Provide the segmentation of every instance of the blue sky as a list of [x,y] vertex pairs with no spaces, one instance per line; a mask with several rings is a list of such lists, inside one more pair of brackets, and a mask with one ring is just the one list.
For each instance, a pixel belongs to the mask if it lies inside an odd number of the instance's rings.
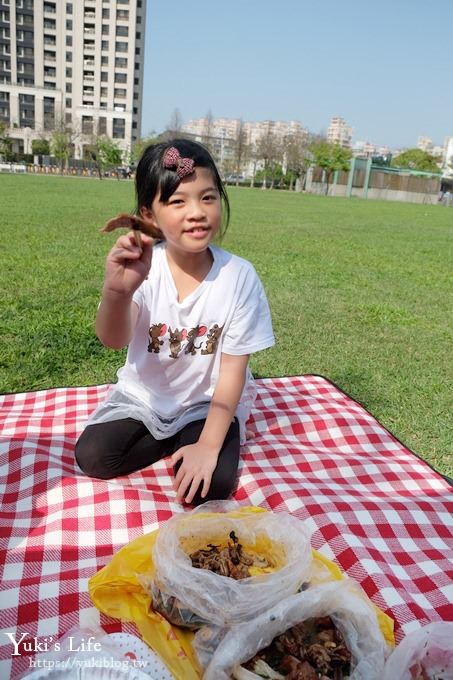
[[249,0],[147,0],[147,16],[142,135],[165,129],[177,107],[184,121],[204,116],[210,109],[214,117],[241,118],[245,120],[297,120],[314,132],[326,131],[332,116],[342,116],[354,128],[353,139],[391,146],[415,146],[419,135],[430,136],[435,144],[443,144],[444,136],[453,135],[453,86],[452,51],[453,3],[422,0]]

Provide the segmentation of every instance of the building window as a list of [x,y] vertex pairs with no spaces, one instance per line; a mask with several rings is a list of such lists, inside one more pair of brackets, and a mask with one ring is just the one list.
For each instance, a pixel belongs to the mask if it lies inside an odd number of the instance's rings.
[[107,118],[104,116],[100,116],[98,120],[98,134],[100,135],[107,134]]
[[116,28],[116,35],[122,37],[127,37],[129,33],[128,28],[128,26],[117,25]]
[[124,139],[125,137],[125,120],[121,118],[114,118],[113,121],[113,129],[112,133],[113,138],[120,139]]
[[127,83],[127,74],[125,73],[117,72],[115,73],[115,77],[114,79],[115,83]]
[[65,100],[65,104],[66,108],[72,108],[72,99],[70,98],[66,98]]
[[127,97],[126,96],[127,92],[125,88],[114,88],[114,97],[119,99],[123,99]]
[[72,52],[66,52],[66,61],[71,62],[72,62]]
[[66,20],[66,29],[68,30],[72,30],[73,27],[72,20]]
[[73,12],[73,7],[72,3],[66,3],[66,13],[68,14],[72,14]]
[[66,77],[71,78],[72,78],[72,67],[66,67]]
[[44,97],[43,100],[43,115],[44,129],[49,130],[53,129],[55,125],[55,102],[54,98]]
[[72,93],[72,84],[68,82],[67,82],[65,87],[66,93]]
[[101,43],[101,50],[106,51],[109,49],[109,42],[104,40]]
[[139,85],[139,78],[134,78],[134,85]]
[[115,47],[116,52],[123,52],[123,53],[128,51],[128,43],[126,42],[116,42]]
[[139,40],[141,39],[141,34],[140,32],[136,32],[136,39]]
[[103,8],[102,11],[102,18],[107,19],[109,19],[110,15],[110,11],[109,8]]
[[33,128],[35,124],[35,99],[33,95],[19,94],[19,111],[20,127],[29,127]]
[[115,67],[122,68],[127,68],[128,62],[127,58],[125,57],[116,57],[115,60]]
[[129,10],[123,9],[118,9],[116,13],[116,19],[119,20],[129,20]]
[[139,55],[140,53],[140,47],[136,47],[135,52],[136,55]]
[[82,116],[82,133],[85,134],[93,134],[93,116]]
[[100,90],[100,96],[103,97],[108,97],[108,88],[104,87],[101,87]]
[[66,35],[66,46],[71,46],[72,48],[72,36],[70,35]]
[[108,72],[101,72],[101,82],[108,82]]
[[106,55],[102,56],[101,57],[101,65],[108,66],[109,60],[108,56],[104,56]]
[[107,24],[103,24],[102,27],[102,35],[109,35],[109,25]]

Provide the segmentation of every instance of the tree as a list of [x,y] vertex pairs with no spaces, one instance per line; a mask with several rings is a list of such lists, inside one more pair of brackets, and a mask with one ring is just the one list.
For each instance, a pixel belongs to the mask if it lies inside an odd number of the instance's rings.
[[258,140],[256,148],[256,155],[257,159],[262,160],[264,164],[264,177],[263,188],[267,188],[267,180],[269,177],[271,181],[270,188],[273,188],[275,180],[275,171],[278,164],[281,164],[283,156],[283,147],[280,141],[269,127],[267,130]]
[[[116,168],[122,164],[123,158],[123,152],[116,142],[108,137],[103,135],[104,136],[95,137],[92,144],[85,147],[87,155],[95,162],[100,180],[102,179],[103,173],[109,168],[115,167]],[[117,173],[117,177],[119,180],[119,173]]]
[[241,118],[238,126],[234,142],[234,169],[236,176],[236,185],[239,185],[239,177],[242,173],[242,169],[247,160],[249,153],[249,147],[247,143],[247,136],[243,121]]
[[131,154],[131,163],[137,163],[140,159],[144,151],[147,147],[151,145],[156,144],[163,140],[163,137],[159,135],[154,131],[152,131],[147,137],[139,139],[134,143]]
[[72,126],[66,124],[62,117],[56,124],[55,129],[51,132],[50,147],[50,152],[59,162],[61,173],[63,168],[67,168],[69,160],[73,152],[73,148],[74,142],[77,137],[77,133]]
[[412,148],[405,151],[394,158],[393,159],[391,165],[394,167],[407,168],[420,171],[438,173],[440,172],[439,159],[431,154],[418,148]]
[[293,189],[293,184],[299,180],[301,189],[303,188],[308,169],[313,161],[313,155],[311,148],[316,142],[321,141],[318,136],[305,131],[301,134],[286,136],[283,142],[284,152],[284,159],[288,176],[289,190]]
[[325,193],[327,196],[329,189],[329,185],[332,174],[337,170],[348,170],[350,166],[350,161],[352,154],[351,149],[346,149],[337,144],[330,143],[324,140],[316,142],[311,146],[311,151],[313,155],[313,163],[324,170],[326,179],[326,186]]
[[183,123],[182,115],[179,109],[175,108],[172,113],[170,120],[166,128],[166,137],[170,138],[175,136],[179,136]]
[[32,155],[50,155],[50,144],[48,139],[42,138],[32,140]]
[[14,158],[14,154],[12,151],[12,144],[13,142],[8,133],[8,126],[4,123],[0,121],[0,157],[6,162],[11,162]]
[[204,123],[203,128],[201,140],[203,145],[208,148],[211,153],[213,153],[213,145],[212,140],[214,133],[214,118],[211,110],[209,109],[204,119]]

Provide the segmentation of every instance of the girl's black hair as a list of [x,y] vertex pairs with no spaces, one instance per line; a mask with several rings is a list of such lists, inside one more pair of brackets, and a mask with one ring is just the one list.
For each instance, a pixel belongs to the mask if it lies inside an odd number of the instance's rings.
[[169,147],[175,147],[179,152],[182,158],[189,158],[193,160],[195,166],[209,169],[212,174],[223,205],[222,218],[222,226],[220,232],[220,236],[224,235],[229,222],[230,214],[230,207],[228,197],[224,186],[214,161],[209,151],[201,144],[191,140],[179,138],[160,143],[151,145],[145,149],[137,166],[135,180],[135,184],[137,204],[136,211],[138,215],[142,207],[150,208],[156,196],[160,194],[160,201],[164,203],[168,201],[177,188],[181,180],[175,171],[165,168],[163,164],[163,156]]

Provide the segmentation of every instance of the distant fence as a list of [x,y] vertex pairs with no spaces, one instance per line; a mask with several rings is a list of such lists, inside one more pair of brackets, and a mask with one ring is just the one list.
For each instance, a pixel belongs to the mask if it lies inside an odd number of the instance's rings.
[[[377,199],[424,203],[437,203],[441,186],[441,177],[432,174],[373,165],[370,159],[358,159],[352,158],[350,171],[336,171],[331,177],[328,195],[349,197],[353,196]],[[326,188],[326,175],[322,168],[317,167],[310,170],[307,177],[306,188],[307,192],[323,194]]]

